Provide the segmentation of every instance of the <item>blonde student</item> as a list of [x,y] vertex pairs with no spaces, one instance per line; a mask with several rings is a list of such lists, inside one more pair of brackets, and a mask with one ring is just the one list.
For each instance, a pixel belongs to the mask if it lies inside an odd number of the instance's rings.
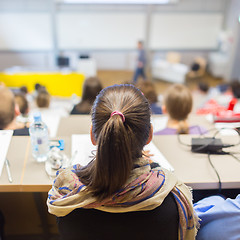
[[163,112],[167,114],[168,118],[167,124],[166,128],[154,133],[154,134],[159,135],[163,135],[184,134],[202,134],[206,132],[206,129],[200,126],[196,125],[190,126],[188,119],[189,114],[191,113],[193,102],[191,91],[185,85],[179,84],[172,84],[167,90],[164,96],[163,107]]
[[181,239],[195,239],[196,231],[196,217],[193,210],[191,193],[188,187],[178,180],[174,174],[160,167],[152,168],[149,163],[150,159],[142,154],[143,147],[152,140],[152,127],[150,121],[150,107],[147,100],[140,90],[131,85],[114,85],[102,90],[97,97],[92,107],[92,125],[90,131],[92,143],[97,146],[96,156],[87,166],[76,165],[60,170],[48,195],[47,203],[49,212],[57,216],[57,221],[61,239],[71,240],[76,239],[152,239],[166,239],[170,240]]

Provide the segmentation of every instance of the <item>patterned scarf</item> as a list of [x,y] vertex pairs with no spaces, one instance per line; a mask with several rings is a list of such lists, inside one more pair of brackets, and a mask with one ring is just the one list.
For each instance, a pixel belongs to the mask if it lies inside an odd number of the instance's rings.
[[171,192],[175,199],[178,207],[179,217],[179,239],[194,239],[197,232],[197,225],[198,219],[193,210],[191,193],[188,187],[177,179],[172,173],[162,168],[157,168],[151,169],[148,159],[140,158],[131,173],[130,178],[122,189],[112,196],[100,202],[96,200],[96,199],[87,188],[79,179],[76,173],[82,167],[79,165],[75,165],[70,168],[65,169],[61,169],[58,173],[51,190],[49,191],[47,203],[49,212],[57,216],[64,216],[77,208],[92,208],[108,212],[125,212],[136,211],[151,210],[161,205],[167,195]]

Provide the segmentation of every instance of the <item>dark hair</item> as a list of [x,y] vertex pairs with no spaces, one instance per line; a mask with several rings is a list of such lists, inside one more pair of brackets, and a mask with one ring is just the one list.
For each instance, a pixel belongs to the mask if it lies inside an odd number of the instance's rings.
[[[98,199],[102,199],[111,196],[122,188],[128,179],[134,163],[136,159],[142,156],[142,150],[148,139],[151,127],[150,120],[150,109],[148,101],[140,91],[132,85],[127,85],[113,85],[102,90],[95,100],[92,111],[92,131],[98,147],[96,157],[88,166],[80,170],[79,175],[81,180],[92,192]],[[122,112],[125,117],[125,122],[120,115],[114,115],[110,117],[112,112],[116,110]]]
[[84,114],[90,114],[92,106],[98,94],[102,89],[102,87],[101,83],[99,79],[95,77],[92,77],[85,80],[83,88],[82,100],[76,106],[77,113],[78,112]]
[[207,93],[209,89],[209,85],[208,84],[204,82],[200,82],[198,85],[199,90],[200,90],[205,93]]
[[139,88],[143,93],[145,97],[146,97],[150,104],[155,103],[158,101],[157,96],[157,92],[156,94],[155,88],[153,83],[148,81],[146,81],[142,82],[139,86]]
[[20,92],[25,95],[28,93],[28,90],[26,86],[22,86],[21,88],[20,86]]
[[36,100],[37,106],[40,108],[48,108],[50,104],[50,101],[51,97],[49,93],[43,88],[41,88],[38,93]]
[[34,86],[35,90],[38,91],[41,86],[39,83],[36,83]]
[[192,104],[193,100],[192,99],[192,95],[190,91],[186,86],[179,84],[174,84],[167,89],[164,99],[164,103],[166,107],[166,109],[168,113],[171,118],[180,122],[179,125],[178,133],[188,133],[189,129],[184,125],[182,121],[186,120],[188,116],[192,109]]
[[19,109],[21,113],[21,114],[25,115],[23,114],[27,114],[29,107],[28,101],[27,101],[26,97],[22,94],[16,94],[15,96],[15,100],[19,107]]
[[230,85],[231,87],[232,92],[234,96],[234,97],[239,99],[240,97],[240,82],[237,80],[233,80]]

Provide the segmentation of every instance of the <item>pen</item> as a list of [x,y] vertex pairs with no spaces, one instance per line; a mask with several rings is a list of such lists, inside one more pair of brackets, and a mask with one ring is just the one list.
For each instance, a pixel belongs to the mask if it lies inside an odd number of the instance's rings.
[[10,170],[10,164],[7,158],[5,161],[7,173],[8,175],[9,182],[12,183],[12,178]]

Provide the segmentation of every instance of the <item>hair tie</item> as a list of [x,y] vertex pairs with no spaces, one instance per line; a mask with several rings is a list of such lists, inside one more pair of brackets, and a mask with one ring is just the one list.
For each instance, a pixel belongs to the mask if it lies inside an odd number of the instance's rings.
[[110,117],[114,116],[115,115],[120,115],[122,119],[123,122],[125,122],[125,117],[122,112],[116,111],[114,111],[112,112]]

